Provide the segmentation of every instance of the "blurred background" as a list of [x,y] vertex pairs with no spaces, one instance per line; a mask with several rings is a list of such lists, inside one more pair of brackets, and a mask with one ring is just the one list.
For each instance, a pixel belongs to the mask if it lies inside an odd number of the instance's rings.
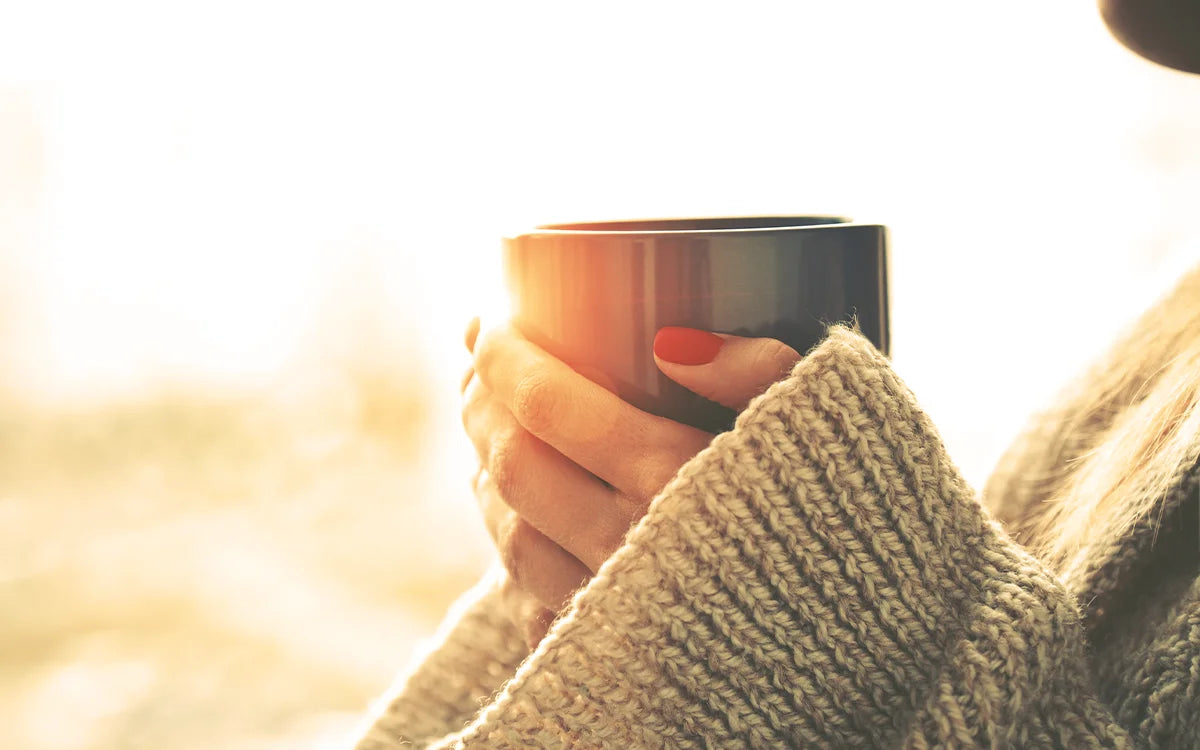
[[967,477],[978,486],[1020,423],[1186,266],[1200,259],[1200,81],[1145,64],[1109,39],[1091,3],[1004,2],[471,3],[357,2],[53,3],[0,3],[0,747],[36,750],[167,748],[315,748],[336,746],[455,596],[487,566],[491,552],[467,490],[472,451],[459,433],[457,385],[466,361],[460,331],[474,312],[502,307],[497,254],[500,233],[549,220],[755,213],[840,213],[893,227],[894,362],[934,417]]

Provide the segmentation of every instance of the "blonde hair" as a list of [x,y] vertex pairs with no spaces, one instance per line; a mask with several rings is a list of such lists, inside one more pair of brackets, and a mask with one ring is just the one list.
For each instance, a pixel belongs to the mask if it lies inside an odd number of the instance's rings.
[[1032,435],[1002,461],[984,496],[1018,539],[1065,575],[1085,564],[1090,544],[1126,530],[1161,508],[1160,501],[1200,458],[1200,267],[1187,274],[1167,296],[1144,315],[1092,370],[1070,387],[1058,406],[1036,420]]

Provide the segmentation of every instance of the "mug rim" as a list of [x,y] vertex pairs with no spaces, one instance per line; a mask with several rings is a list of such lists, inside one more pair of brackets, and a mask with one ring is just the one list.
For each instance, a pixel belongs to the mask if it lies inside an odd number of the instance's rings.
[[[848,217],[829,214],[763,214],[763,215],[675,217],[618,219],[611,220],[559,222],[538,225],[528,230],[505,234],[506,239],[544,235],[559,236],[580,236],[679,235],[767,233],[853,227],[881,227],[885,225],[874,223],[861,224]],[[614,226],[625,227],[638,224],[705,223],[735,222],[748,220],[767,221],[779,221],[779,226],[716,227],[682,227],[678,229],[641,227],[637,228],[605,228]]]

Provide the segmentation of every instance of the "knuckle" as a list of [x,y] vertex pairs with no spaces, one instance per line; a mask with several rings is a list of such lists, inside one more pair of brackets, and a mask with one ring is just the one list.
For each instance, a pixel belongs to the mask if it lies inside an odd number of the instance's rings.
[[525,615],[521,624],[527,644],[533,649],[546,636],[554,620],[554,613],[540,608]]
[[461,423],[464,429],[469,431],[473,410],[473,405],[470,399],[464,398],[461,405],[460,414]]
[[493,329],[480,333],[475,343],[473,365],[474,369],[479,376],[487,379],[498,356],[499,333]]
[[490,476],[486,469],[479,468],[472,479],[471,485],[477,506],[485,518],[485,523],[492,524],[490,517],[495,516],[494,512],[497,501],[494,485]]
[[477,407],[475,403],[467,401],[462,404],[460,415],[462,427],[468,436],[473,436],[479,427],[476,423]]
[[656,455],[652,458],[648,458],[640,468],[635,490],[628,499],[643,513],[650,503],[672,479],[686,460],[681,460],[672,455]]
[[521,424],[532,433],[541,435],[548,434],[555,426],[560,418],[563,402],[553,378],[542,369],[534,369],[519,380],[514,390],[512,407],[514,415]]
[[489,536],[496,542],[499,538],[505,520],[510,512],[497,497],[485,470],[477,476],[474,495],[477,507]]
[[484,400],[485,392],[482,386],[475,380],[470,383],[465,389],[461,396],[461,415],[464,427],[466,426],[471,417],[478,409]]
[[502,565],[519,588],[524,588],[531,568],[530,563],[535,554],[539,536],[532,526],[519,517],[514,515],[510,522],[506,524],[498,541],[498,551]]
[[468,323],[464,332],[464,343],[468,351],[473,352],[481,327],[481,318],[475,315]]
[[522,492],[525,473],[524,469],[532,448],[531,437],[518,426],[504,432],[493,441],[488,463],[490,478],[502,498],[508,501],[519,496]]
[[772,376],[774,381],[787,375],[795,364],[800,358],[799,354],[791,347],[776,339],[765,338],[760,339],[755,349],[753,363],[754,371]]
[[515,612],[525,604],[528,595],[516,583],[512,576],[508,574],[507,569],[503,569],[503,573],[499,577],[499,594],[503,601]]

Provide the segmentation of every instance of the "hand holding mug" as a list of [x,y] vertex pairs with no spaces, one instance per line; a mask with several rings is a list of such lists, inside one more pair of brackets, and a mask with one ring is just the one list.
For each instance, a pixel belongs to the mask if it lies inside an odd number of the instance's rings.
[[[644,515],[650,503],[681,466],[707,445],[713,435],[699,429],[644,412],[545,352],[509,324],[479,333],[476,321],[468,331],[467,344],[475,359],[463,385],[462,421],[479,458],[474,490],[484,520],[513,586],[526,595],[514,599],[514,613],[532,646],[543,636],[554,615],[621,545],[628,530]],[[689,390],[736,411],[788,373],[801,356],[792,348],[774,339],[727,336],[684,328],[663,328],[655,337],[652,358],[662,373]],[[530,610],[529,599],[541,605]]]
[[534,645],[567,599],[597,571],[679,468],[710,442],[713,433],[731,428],[736,412],[790,369],[799,355],[821,339],[829,322],[852,321],[885,354],[888,348],[887,228],[828,216],[759,216],[749,217],[658,219],[547,225],[503,239],[503,262],[515,325],[467,335],[475,366],[464,384],[463,422],[480,458],[475,493],[508,574],[509,609]]

